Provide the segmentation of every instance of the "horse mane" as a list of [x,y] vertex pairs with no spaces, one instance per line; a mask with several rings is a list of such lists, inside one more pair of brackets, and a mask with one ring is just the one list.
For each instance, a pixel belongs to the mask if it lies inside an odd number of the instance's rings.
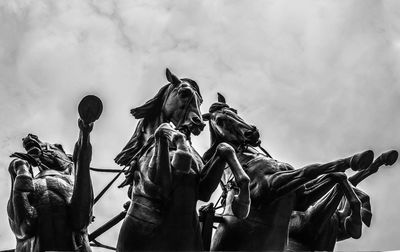
[[119,165],[124,166],[129,166],[132,160],[132,159],[138,151],[142,148],[143,144],[143,131],[144,119],[140,119],[138,123],[134,132],[132,136],[126,145],[119,154],[115,157],[114,161]]
[[144,105],[131,109],[130,113],[137,119],[146,118],[153,118],[160,114],[162,108],[164,97],[167,92],[166,92],[171,85],[171,83],[168,84],[163,86],[153,98],[147,101]]
[[124,166],[129,166],[133,158],[140,150],[143,146],[143,130],[146,125],[148,120],[151,120],[161,113],[164,98],[168,90],[172,83],[168,83],[161,88],[153,98],[147,101],[144,105],[131,109],[130,112],[136,119],[140,119],[132,136],[128,142],[119,154],[115,157],[114,161],[119,165]]
[[[165,96],[170,92],[169,89],[173,84],[171,83],[167,83],[169,84],[164,85],[153,98],[147,101],[144,105],[131,109],[131,114],[137,119],[143,118],[147,118],[151,119],[159,115],[161,112],[162,107]],[[195,90],[199,97],[202,102],[202,97],[200,93],[199,86],[194,80],[186,78],[182,78],[181,81],[189,83]]]

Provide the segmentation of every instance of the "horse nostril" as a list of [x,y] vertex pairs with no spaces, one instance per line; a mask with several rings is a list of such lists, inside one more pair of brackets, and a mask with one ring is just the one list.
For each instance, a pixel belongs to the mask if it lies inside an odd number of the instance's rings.
[[254,135],[254,136],[257,140],[260,136],[259,132],[256,128]]
[[197,124],[201,124],[203,122],[199,119],[201,118],[195,117],[193,117],[192,120],[193,123]]
[[244,135],[246,138],[257,139],[259,138],[259,133],[257,129],[253,129],[255,130],[246,131],[244,134]]
[[183,98],[186,98],[192,95],[192,92],[190,88],[182,88],[178,91],[179,95]]
[[246,131],[245,133],[244,131],[244,136],[249,138],[253,135],[253,131]]

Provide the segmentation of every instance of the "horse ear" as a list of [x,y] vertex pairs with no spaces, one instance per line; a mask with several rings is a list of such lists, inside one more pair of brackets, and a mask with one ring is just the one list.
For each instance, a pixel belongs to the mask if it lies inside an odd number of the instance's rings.
[[181,80],[173,74],[171,72],[167,67],[166,69],[166,77],[169,82],[175,85],[180,84],[181,82]]
[[218,93],[217,92],[218,98],[218,102],[220,102],[226,104],[226,102],[225,98],[222,94]]
[[209,121],[211,118],[211,114],[209,113],[204,114],[202,115],[202,119],[205,121]]

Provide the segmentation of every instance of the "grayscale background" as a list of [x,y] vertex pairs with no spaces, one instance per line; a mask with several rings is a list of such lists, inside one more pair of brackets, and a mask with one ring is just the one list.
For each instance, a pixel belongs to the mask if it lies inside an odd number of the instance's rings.
[[[37,134],[45,141],[61,143],[71,153],[78,134],[77,117],[77,104],[85,94],[96,94],[104,101],[103,115],[96,124],[92,135],[94,167],[116,168],[113,159],[133,133],[136,121],[129,113],[130,108],[140,105],[153,96],[166,81],[164,73],[167,66],[178,76],[192,78],[198,82],[204,97],[203,112],[216,100],[216,92],[224,93],[228,103],[239,110],[240,115],[260,128],[263,145],[273,157],[298,167],[315,162],[324,162],[371,148],[376,154],[392,148],[400,150],[400,1],[356,0],[337,1],[329,0],[250,0],[246,1],[230,0],[107,1],[83,0],[13,0],[0,2],[0,221],[0,250],[15,247],[15,239],[8,225],[6,207],[11,183],[7,170],[11,152],[22,150],[21,139],[29,132]],[[400,249],[400,192],[400,162],[392,167],[382,169],[359,186],[371,196],[374,217],[371,228],[364,228],[362,238],[338,243],[337,250],[389,250]],[[89,229],[94,229],[121,211],[123,203],[127,200],[126,191],[114,188],[103,197],[94,210],[96,221]],[[194,139],[194,145],[202,154],[209,145],[208,131]],[[92,174],[96,193],[111,179],[112,175]],[[97,240],[115,246],[119,229],[119,225]]]

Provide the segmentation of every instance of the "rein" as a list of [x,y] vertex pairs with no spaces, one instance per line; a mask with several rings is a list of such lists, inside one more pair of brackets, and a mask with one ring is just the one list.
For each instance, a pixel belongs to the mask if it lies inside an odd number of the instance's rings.
[[[132,159],[131,165],[133,162],[136,166],[138,160],[149,148],[154,142],[154,136],[151,136],[147,141],[136,154]],[[116,176],[109,182],[95,198],[94,200],[94,204],[96,204],[96,203],[112,185],[121,174],[125,171],[128,166],[125,166],[122,170],[117,170],[118,172]],[[105,169],[101,171],[108,172],[114,172],[114,170],[109,169]],[[125,180],[119,187],[122,187],[126,185],[127,185]],[[131,166],[130,164],[128,172],[133,168],[132,164]],[[91,168],[92,170],[96,171],[95,169]],[[99,169],[96,170],[99,171]]]
[[266,156],[270,158],[272,158],[272,157],[268,152],[268,151],[264,149],[261,145],[261,141],[260,144],[257,146],[259,147],[261,151],[263,151]]

